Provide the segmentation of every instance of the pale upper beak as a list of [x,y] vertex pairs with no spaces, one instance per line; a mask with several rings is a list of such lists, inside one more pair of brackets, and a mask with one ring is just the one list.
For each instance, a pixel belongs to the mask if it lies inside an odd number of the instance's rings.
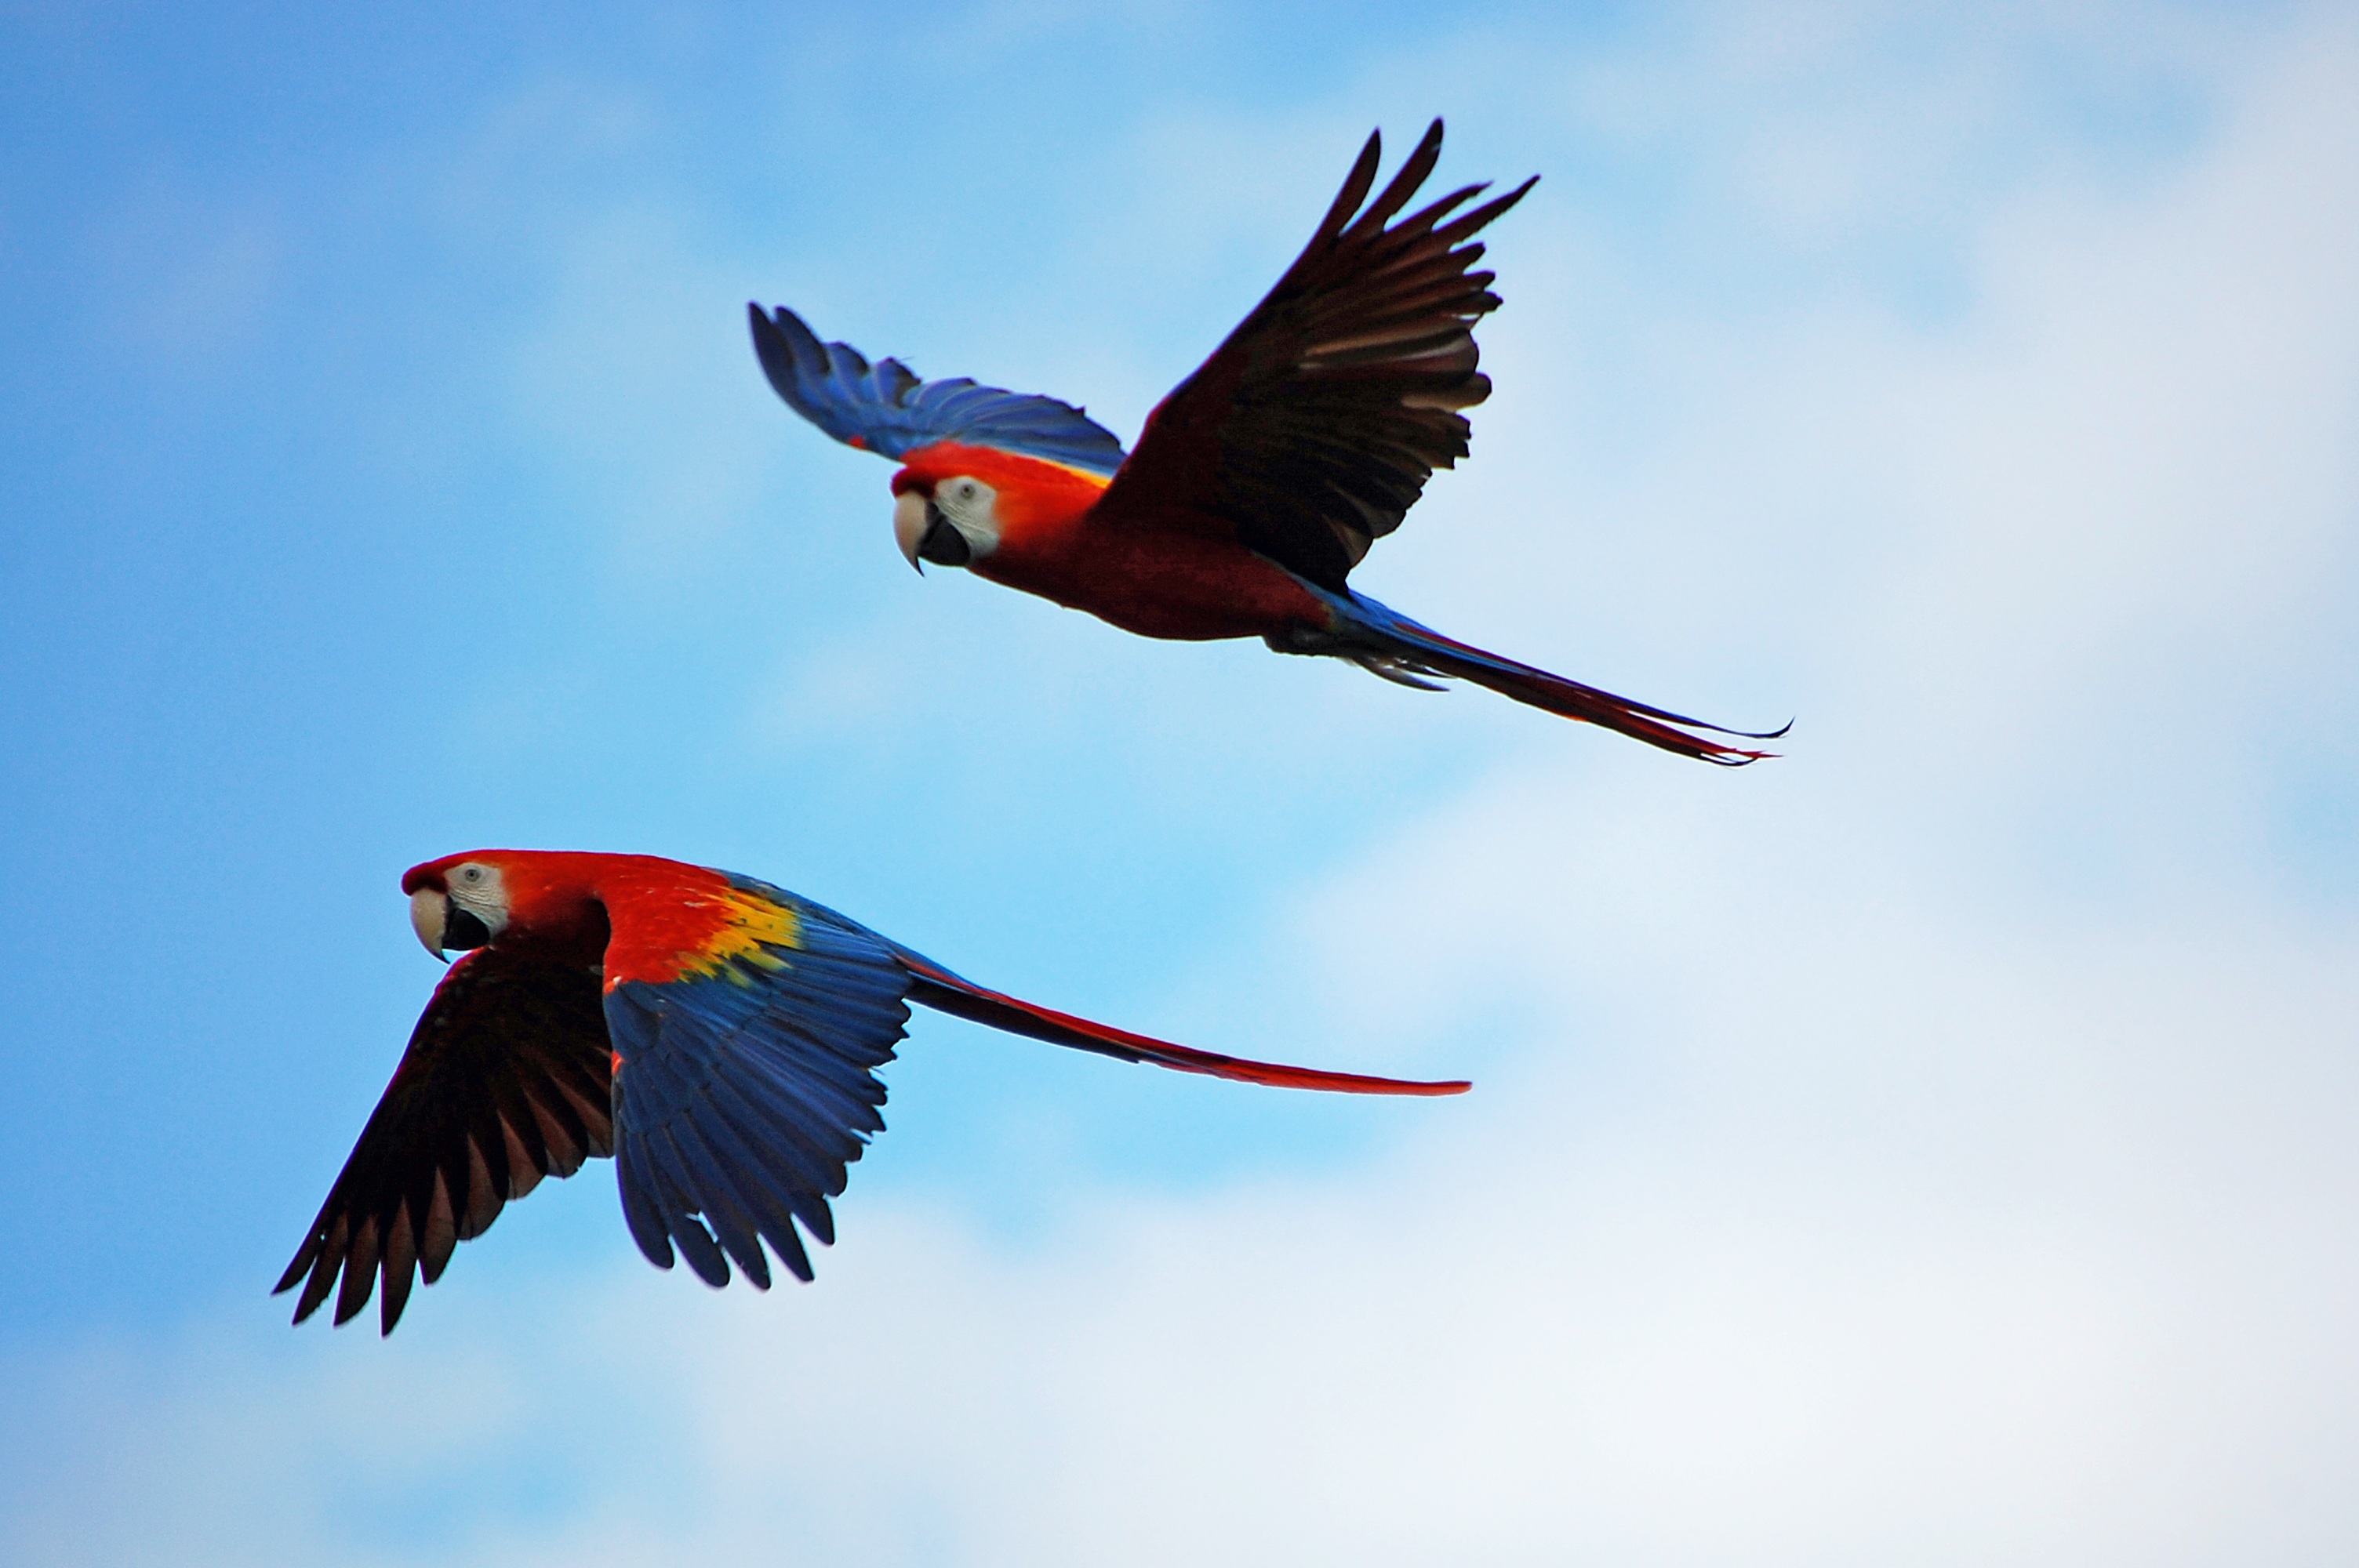
[[903,492],[897,499],[895,512],[895,536],[907,560],[922,574],[924,561],[948,566],[966,566],[973,557],[973,546],[932,498],[913,488]]
[[442,941],[447,923],[447,897],[441,891],[429,887],[420,887],[411,895],[410,911],[413,928],[424,947],[440,959],[448,962]]
[[919,550],[933,520],[934,507],[929,498],[914,490],[904,491],[897,499],[895,510],[895,535],[901,551],[911,566],[922,575],[923,570]]

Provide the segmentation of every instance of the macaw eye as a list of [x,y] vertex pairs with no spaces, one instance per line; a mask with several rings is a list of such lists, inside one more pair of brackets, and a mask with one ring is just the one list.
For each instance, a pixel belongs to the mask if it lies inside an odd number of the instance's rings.
[[485,870],[479,865],[469,864],[459,868],[454,874],[457,881],[469,886],[477,886],[482,884],[485,877]]
[[955,499],[962,503],[972,504],[981,496],[983,488],[976,481],[971,478],[961,478],[952,481],[951,491]]

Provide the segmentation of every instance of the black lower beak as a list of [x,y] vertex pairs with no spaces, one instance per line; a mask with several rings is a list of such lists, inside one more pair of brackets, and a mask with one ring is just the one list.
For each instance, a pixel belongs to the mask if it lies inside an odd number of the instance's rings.
[[486,946],[491,941],[491,933],[483,922],[471,913],[446,900],[446,915],[441,945],[446,951],[468,951]]
[[973,553],[967,541],[942,512],[938,504],[929,501],[927,507],[927,528],[919,542],[918,553],[921,559],[943,566],[962,567],[968,564]]

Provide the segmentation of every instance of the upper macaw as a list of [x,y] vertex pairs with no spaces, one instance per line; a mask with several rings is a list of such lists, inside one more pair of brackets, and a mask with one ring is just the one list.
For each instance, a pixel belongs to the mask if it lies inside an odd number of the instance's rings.
[[873,365],[845,343],[823,343],[794,312],[748,305],[755,347],[770,384],[790,407],[836,439],[904,462],[893,480],[896,537],[909,561],[957,566],[1150,637],[1197,640],[1259,635],[1277,652],[1338,655],[1403,684],[1430,688],[1430,676],[1458,676],[1565,717],[1595,723],[1683,755],[1734,765],[1764,756],[1690,731],[1765,740],[1633,701],[1448,639],[1349,588],[1347,578],[1376,538],[1397,528],[1432,471],[1467,454],[1471,427],[1462,413],[1489,395],[1471,327],[1500,303],[1471,237],[1522,198],[1535,180],[1451,218],[1487,186],[1469,186],[1392,222],[1436,166],[1443,132],[1438,119],[1383,193],[1363,211],[1380,163],[1380,137],[1374,135],[1306,250],[1220,348],[1151,413],[1135,454],[1075,406],[955,380],[924,382],[893,358]]
[[647,856],[484,849],[425,862],[403,876],[417,936],[437,957],[465,949],[436,989],[390,1083],[274,1294],[304,1283],[293,1321],[302,1323],[335,1291],[338,1325],[364,1308],[382,1275],[381,1332],[397,1323],[419,1271],[432,1284],[460,1240],[474,1238],[547,1175],[571,1176],[587,1158],[615,1155],[624,1217],[642,1252],[660,1268],[672,1266],[674,1242],[707,1284],[726,1284],[732,1260],[761,1289],[771,1281],[762,1243],[799,1280],[814,1277],[794,1222],[824,1245],[834,1240],[830,1206],[869,1135],[881,1130],[886,1089],[872,1070],[891,1058],[914,1002],[1020,1034],[1127,1061],[1277,1087],[1392,1095],[1462,1094],[1467,1081],[1414,1082],[1274,1065],[1204,1052],[1094,1023],[985,989],[832,911],[757,880]]

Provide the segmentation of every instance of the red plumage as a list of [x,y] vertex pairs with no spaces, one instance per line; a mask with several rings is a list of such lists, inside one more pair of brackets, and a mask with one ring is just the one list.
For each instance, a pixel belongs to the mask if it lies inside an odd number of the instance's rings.
[[894,481],[897,531],[909,558],[954,565],[1147,636],[1184,641],[1259,636],[1279,652],[1342,656],[1405,685],[1462,677],[1526,703],[1701,760],[1739,764],[1764,756],[1697,731],[1763,740],[1633,701],[1445,638],[1352,589],[1347,579],[1375,540],[1398,526],[1433,471],[1468,455],[1471,427],[1463,413],[1489,396],[1472,329],[1500,303],[1475,234],[1522,199],[1535,181],[1478,204],[1485,186],[1467,186],[1402,216],[1440,158],[1442,127],[1437,120],[1389,183],[1371,200],[1381,154],[1374,135],[1305,250],[1228,339],[1152,412],[1134,453],[1070,405],[959,382],[922,382],[892,359],[874,365],[842,343],[821,343],[791,311],[751,311],[756,349],[774,386],[790,406],[839,438],[904,460]]
[[667,1269],[679,1252],[708,1284],[725,1284],[734,1269],[766,1288],[773,1258],[801,1280],[813,1277],[804,1238],[833,1242],[832,1199],[882,1122],[885,1087],[874,1071],[895,1054],[912,1002],[1037,1039],[1126,1061],[1268,1086],[1378,1095],[1452,1095],[1466,1082],[1410,1082],[1252,1061],[1172,1044],[1050,1010],[984,987],[825,908],[759,881],[653,857],[485,849],[423,863],[403,878],[418,934],[430,949],[469,948],[438,986],[389,1084],[277,1290],[299,1290],[299,1324],[333,1297],[335,1323],[356,1316],[382,1281],[381,1325],[389,1334],[419,1278],[433,1283],[455,1250],[547,1176],[571,1176],[590,1158],[614,1156],[625,1219],[646,1256]]

